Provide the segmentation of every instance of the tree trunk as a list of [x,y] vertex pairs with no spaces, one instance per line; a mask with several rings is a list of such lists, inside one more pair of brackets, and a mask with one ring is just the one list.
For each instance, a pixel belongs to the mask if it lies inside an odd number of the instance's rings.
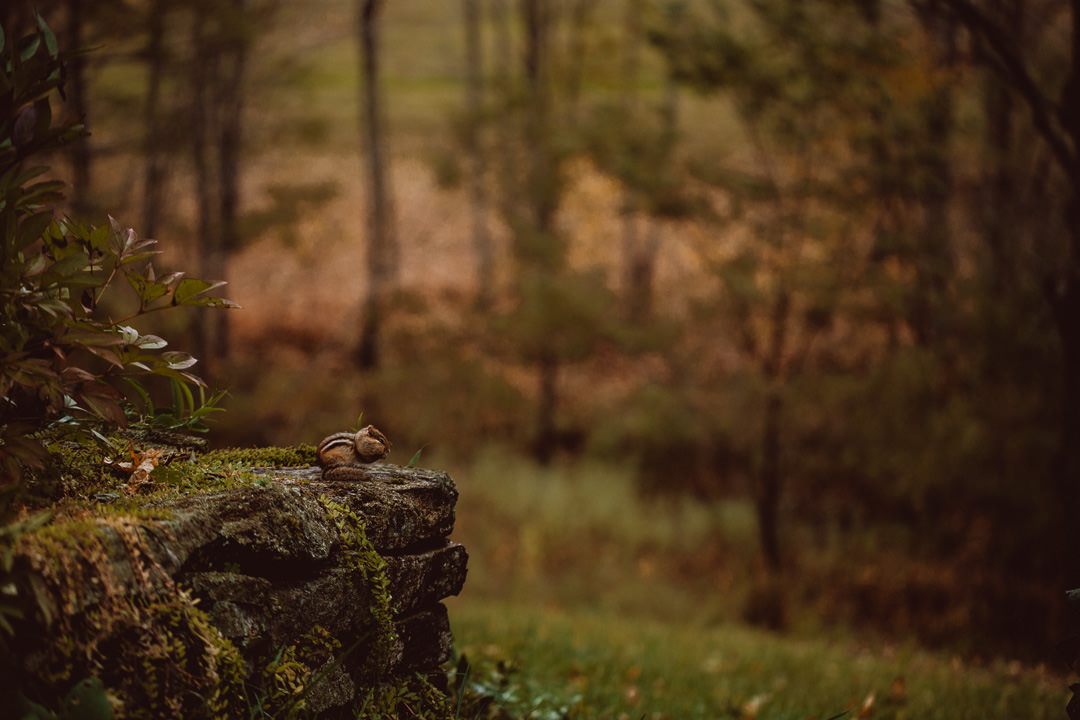
[[480,141],[481,121],[484,100],[480,0],[463,0],[466,52],[466,87],[465,98],[467,117],[466,142],[469,166],[468,175],[468,185],[473,227],[473,247],[475,256],[477,288],[475,303],[477,310],[484,310],[491,306],[494,289],[494,256],[491,234],[489,228],[489,207],[485,181],[487,171],[484,152]]
[[782,570],[782,555],[779,534],[779,514],[783,485],[780,436],[783,407],[781,387],[790,313],[790,294],[781,287],[774,302],[770,323],[770,339],[763,362],[763,373],[768,384],[768,390],[765,403],[761,443],[761,465],[756,496],[756,506],[760,541],[767,570],[776,575]]
[[1071,70],[1062,92],[1060,117],[1065,133],[1071,140],[1072,153],[1065,171],[1071,182],[1071,196],[1065,210],[1065,225],[1070,233],[1070,271],[1056,307],[1065,369],[1061,447],[1061,502],[1066,511],[1061,527],[1066,536],[1065,544],[1071,572],[1067,579],[1073,587],[1080,587],[1080,571],[1076,570],[1080,556],[1080,533],[1076,530],[1080,515],[1080,111],[1075,100],[1080,92],[1080,0],[1072,0]]
[[[208,19],[202,10],[198,10],[192,24],[192,46],[194,54],[190,61],[190,116],[189,130],[192,158],[194,188],[196,199],[199,259],[199,277],[209,278],[214,269],[212,264],[219,251],[220,239],[213,200],[217,184],[212,160],[214,127],[212,108],[211,83],[216,76],[218,55],[216,45],[208,36]],[[204,313],[195,326],[197,355],[200,361],[201,374],[205,378],[212,378],[217,370],[215,327],[208,319],[209,313]]]
[[[550,141],[551,112],[547,84],[548,80],[550,9],[545,0],[522,0],[525,44],[524,61],[529,104],[525,125],[525,138],[529,162],[526,202],[530,211],[528,226],[517,230],[524,235],[518,238],[517,257],[520,272],[538,273],[550,277],[561,270],[562,254],[547,245],[557,242],[554,225],[559,195],[555,174],[557,170]],[[535,356],[539,383],[535,443],[535,455],[538,462],[546,466],[553,459],[556,441],[555,418],[558,405],[558,386],[557,379],[560,359],[555,349],[547,347]]]
[[530,101],[530,111],[526,120],[526,139],[531,157],[528,186],[528,196],[532,206],[532,221],[533,229],[543,242],[551,236],[557,207],[558,192],[555,186],[555,171],[550,142],[550,107],[547,84],[549,14],[551,9],[541,0],[523,0],[522,12],[525,26],[525,71]]
[[[640,216],[632,189],[624,188],[623,276],[625,317],[631,322],[638,323],[647,321],[653,312],[656,265],[661,243],[661,226],[655,217]],[[631,117],[636,111],[637,103],[635,86],[639,65],[640,46],[642,39],[640,20],[642,9],[641,0],[629,0],[626,10],[626,46],[622,67],[626,114]],[[662,163],[672,163],[671,152],[675,145],[678,120],[678,84],[673,75],[668,73],[661,111],[661,135],[658,141],[664,144],[659,156]],[[680,23],[684,8],[681,2],[670,7],[671,23]]]
[[538,372],[539,395],[537,408],[536,429],[534,444],[534,455],[540,465],[547,466],[553,461],[557,445],[556,418],[558,403],[558,381],[559,361],[555,352],[544,352],[539,359],[537,368]]
[[[624,300],[627,320],[633,322],[642,320],[649,302],[644,297],[642,283],[648,281],[649,269],[641,257],[641,219],[637,204],[637,191],[624,182],[622,196],[623,251],[623,272]],[[636,86],[639,67],[641,39],[640,26],[641,0],[627,0],[625,9],[623,54],[621,66],[622,108],[625,117],[633,119],[637,111],[637,90]]]
[[[73,176],[71,200],[76,214],[83,214],[89,210],[87,197],[91,180],[91,157],[88,137],[80,137],[71,144],[70,148]],[[78,55],[68,61],[66,86],[69,93],[69,101],[76,117],[83,123],[87,123],[88,107],[86,96],[85,55]],[[72,50],[82,49],[84,24],[84,0],[67,0],[68,24],[68,42]]]
[[[495,40],[494,55],[495,82],[499,93],[505,98],[511,97],[512,83],[511,67],[513,67],[512,42],[513,31],[510,12],[507,10],[511,0],[491,0],[491,14]],[[503,217],[507,218],[511,217],[512,211],[511,189],[514,175],[513,150],[514,142],[512,124],[504,120],[497,123],[498,145],[495,170],[502,190],[497,197]]]
[[762,459],[756,503],[760,543],[767,570],[772,574],[778,574],[782,568],[782,557],[779,536],[779,507],[782,489],[782,481],[780,455],[780,429],[783,407],[783,402],[778,388],[771,388],[766,399],[762,436]]
[[144,161],[143,219],[140,231],[147,237],[156,237],[161,216],[166,175],[164,147],[163,114],[160,110],[161,100],[161,88],[165,66],[165,53],[164,40],[165,18],[168,6],[164,0],[154,0],[148,12],[148,37],[146,51],[148,66],[148,80],[144,110],[144,125],[145,133],[143,153]]
[[386,311],[386,297],[396,281],[397,265],[396,248],[392,234],[384,148],[385,139],[381,119],[378,54],[378,15],[383,6],[382,0],[360,0],[358,18],[360,47],[361,77],[364,85],[362,96],[362,131],[367,147],[367,170],[369,181],[370,229],[367,258],[368,284],[356,361],[361,369],[372,369],[378,366],[380,358],[382,316]]
[[1059,550],[1066,582],[1074,587],[1080,584],[1077,559],[1080,555],[1080,534],[1076,530],[1080,509],[1080,107],[1076,102],[1080,89],[1080,0],[1071,0],[1068,6],[1069,20],[1070,67],[1059,98],[1052,98],[1041,88],[1024,58],[1022,44],[1016,40],[1012,28],[995,21],[969,0],[941,0],[953,18],[982,40],[990,60],[986,63],[1004,85],[1027,106],[1036,133],[1045,143],[1068,183],[1069,195],[1064,211],[1064,221],[1070,247],[1067,263],[1061,274],[1046,279],[1048,301],[1053,312],[1061,342],[1063,373],[1061,429],[1054,467],[1055,518],[1060,532]]
[[[590,14],[595,6],[594,0],[574,0],[570,10],[567,47],[566,88],[566,116],[571,126],[579,121],[580,96],[583,81]],[[632,4],[639,0],[631,0]]]
[[[986,170],[982,178],[981,207],[982,233],[988,248],[988,288],[998,299],[1010,290],[1008,279],[1013,253],[1010,247],[1016,228],[1014,223],[1016,187],[1014,176],[1017,171],[1013,158],[1013,121],[1015,103],[1009,90],[998,83],[988,83],[985,89],[984,104],[987,128],[983,152]],[[999,15],[1013,27],[1018,36],[1023,37],[1023,14],[1020,0],[999,0],[995,3]]]
[[[240,186],[240,159],[242,150],[244,102],[244,83],[247,64],[248,42],[242,29],[228,34],[229,39],[222,57],[222,64],[215,105],[218,112],[219,222],[220,240],[210,261],[210,273],[207,280],[228,280],[228,259],[239,246],[239,230],[238,225]],[[214,324],[214,357],[221,359],[227,358],[229,353],[229,313],[213,313],[207,320]],[[245,16],[246,0],[232,0],[236,16],[241,18]]]
[[[924,346],[933,345],[941,334],[940,328],[949,278],[952,274],[951,237],[948,212],[953,192],[952,171],[948,153],[953,127],[953,90],[946,81],[934,89],[923,110],[929,154],[923,169],[925,190],[921,199],[923,214],[922,243],[923,251],[917,265],[917,285],[912,323],[916,339]],[[955,27],[951,20],[934,13],[923,17],[923,26],[931,41],[934,67],[939,73],[946,70],[955,63]]]

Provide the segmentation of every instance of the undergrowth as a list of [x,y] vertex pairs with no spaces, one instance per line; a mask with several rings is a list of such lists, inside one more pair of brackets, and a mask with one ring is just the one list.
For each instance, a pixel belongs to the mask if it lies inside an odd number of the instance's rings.
[[879,645],[792,638],[729,624],[712,626],[670,618],[662,623],[579,609],[564,611],[461,598],[450,605],[459,652],[450,688],[462,698],[459,717],[506,720],[522,718],[582,720],[588,718],[646,718],[652,720],[820,720],[837,717],[886,720],[1045,719],[1062,717],[1068,693],[1064,679],[1044,671],[1004,662],[975,664],[921,650],[913,645]]

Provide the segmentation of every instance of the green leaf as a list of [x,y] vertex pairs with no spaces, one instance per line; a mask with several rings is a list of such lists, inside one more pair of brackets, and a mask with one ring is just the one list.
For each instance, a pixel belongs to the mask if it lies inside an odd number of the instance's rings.
[[50,277],[64,278],[69,277],[77,272],[85,269],[90,263],[88,255],[82,252],[77,253],[67,256],[53,264],[49,269],[47,273]]
[[38,206],[46,202],[50,202],[63,198],[62,191],[65,184],[61,181],[43,181],[29,186],[25,188],[17,203],[21,207],[31,207]]
[[174,380],[172,382],[172,389],[174,404],[174,413],[178,416],[184,416],[190,409],[194,409],[195,405],[194,397],[190,388],[184,383]]
[[[27,169],[16,178],[10,181],[10,185],[18,187],[25,185],[28,181],[49,171],[50,167],[43,165],[38,165]],[[15,168],[8,172],[13,173]]]
[[135,343],[140,348],[150,350],[155,350],[163,348],[167,346],[167,341],[156,335],[141,335]]
[[173,370],[184,370],[193,366],[198,362],[196,358],[192,357],[190,354],[178,351],[170,351],[162,354],[162,358],[167,363],[169,368]]
[[207,296],[201,296],[184,302],[184,306],[195,307],[215,308],[236,309],[242,308],[238,303],[224,298]]
[[126,341],[122,334],[105,330],[92,324],[80,324],[72,324],[62,338],[66,342],[86,347],[106,347],[123,345]]
[[98,288],[102,286],[105,278],[100,274],[100,270],[89,269],[85,272],[81,272],[75,273],[63,279],[63,286],[70,288]]
[[173,305],[190,304],[193,299],[201,295],[226,284],[225,282],[221,281],[213,283],[195,278],[183,278],[177,285],[173,294]]
[[20,694],[17,698],[16,708],[19,713],[18,717],[22,720],[57,720],[55,714],[38,704],[23,698]]
[[84,385],[76,395],[88,411],[100,418],[123,427],[126,423],[126,417],[118,402],[124,397],[113,387],[103,382]]
[[40,36],[33,36],[19,55],[19,59],[21,62],[25,62],[35,55],[40,45]]
[[412,457],[406,467],[410,468],[414,468],[419,460],[423,451],[427,446],[426,444],[416,451],[416,453]]
[[48,266],[48,258],[43,254],[38,254],[26,264],[23,270],[23,278],[31,278],[43,272]]
[[42,17],[35,11],[35,15],[38,27],[43,35],[45,40],[46,47],[51,57],[58,58],[58,44],[55,36]]
[[130,326],[118,326],[116,330],[119,333],[125,344],[134,344],[138,341],[139,335],[138,331],[134,328]]
[[85,349],[97,356],[105,360],[110,364],[118,368],[122,368],[123,364],[116,352],[106,347],[87,346]]
[[71,690],[65,698],[62,709],[62,713],[65,720],[111,720],[113,715],[107,692],[101,680],[95,677],[80,680]]
[[144,308],[154,301],[167,294],[169,290],[167,283],[155,282],[144,276],[138,273],[127,273],[125,276],[136,293],[139,298],[141,303]]
[[39,239],[44,233],[52,221],[52,216],[51,212],[39,212],[25,218],[19,226],[16,250],[20,251]]
[[114,242],[113,244],[121,264],[126,264],[157,255],[161,251],[145,249],[158,244],[155,239],[139,239],[133,228],[123,229],[114,217],[109,216],[110,227],[113,233]]

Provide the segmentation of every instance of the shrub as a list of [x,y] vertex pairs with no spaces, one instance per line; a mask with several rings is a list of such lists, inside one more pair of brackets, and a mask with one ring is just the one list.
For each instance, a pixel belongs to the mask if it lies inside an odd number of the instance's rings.
[[[204,388],[203,382],[189,370],[197,361],[186,353],[163,350],[168,343],[159,336],[139,333],[131,324],[137,317],[179,306],[231,307],[235,304],[212,294],[223,284],[189,278],[178,272],[158,276],[151,261],[156,241],[142,239],[110,218],[110,225],[94,227],[66,218],[55,220],[51,206],[61,199],[63,183],[49,177],[49,167],[33,160],[87,134],[77,123],[53,124],[50,99],[54,92],[63,97],[64,64],[71,54],[59,52],[55,36],[38,15],[36,31],[11,44],[0,29],[0,229],[4,243],[0,251],[0,520],[26,469],[43,467],[48,456],[45,438],[103,443],[102,428],[126,426],[129,416],[153,411],[144,382],[150,375],[167,378],[190,399],[192,388]],[[115,302],[124,286],[134,291],[134,303],[116,319],[106,308],[123,307]],[[208,411],[212,407],[198,408],[190,402],[192,413]]]

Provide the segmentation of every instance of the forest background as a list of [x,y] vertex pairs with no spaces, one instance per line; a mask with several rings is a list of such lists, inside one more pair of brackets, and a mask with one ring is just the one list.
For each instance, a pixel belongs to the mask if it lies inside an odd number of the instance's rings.
[[[470,595],[669,617],[739,620],[795,630],[850,628],[981,653],[1048,659],[1065,628],[1064,590],[1080,585],[1075,522],[1080,474],[1080,102],[1080,7],[1064,0],[711,1],[707,0],[344,0],[62,1],[36,4],[65,47],[98,47],[70,63],[64,112],[83,118],[92,134],[52,160],[77,218],[113,216],[162,243],[166,261],[230,283],[227,295],[244,309],[169,319],[168,336],[201,359],[200,375],[229,393],[209,439],[217,445],[310,443],[363,417],[390,435],[401,464],[423,447],[423,464],[450,469],[462,491],[457,535],[471,551]],[[4,9],[4,28],[33,27],[31,10],[19,2]]]

